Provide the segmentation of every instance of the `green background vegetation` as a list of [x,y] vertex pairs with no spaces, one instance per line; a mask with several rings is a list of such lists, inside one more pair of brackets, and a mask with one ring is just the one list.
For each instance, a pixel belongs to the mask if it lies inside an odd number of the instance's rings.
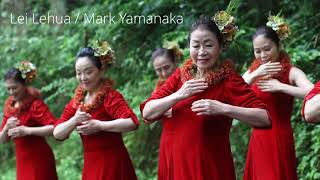
[[[202,14],[211,16],[219,10],[225,9],[230,1],[226,0],[187,1],[177,0],[120,0],[116,1],[90,0],[60,0],[56,1],[52,0],[0,0],[0,56],[1,64],[0,73],[2,77],[8,69],[21,60],[26,59],[31,60],[38,68],[38,77],[33,85],[41,90],[46,102],[58,118],[65,105],[73,95],[77,83],[74,70],[75,55],[80,48],[97,39],[109,41],[116,53],[116,64],[105,73],[117,82],[116,88],[123,94],[140,119],[139,104],[145,100],[152,91],[156,78],[150,62],[151,53],[156,47],[160,47],[165,40],[176,40],[184,50],[184,59],[188,58],[188,32],[192,22]],[[251,38],[255,28],[266,23],[269,12],[276,14],[281,10],[292,30],[292,36],[285,42],[284,47],[291,57],[293,64],[302,69],[308,76],[313,83],[320,79],[320,46],[319,39],[320,25],[319,21],[320,15],[320,1],[316,0],[271,0],[248,0],[241,2],[240,7],[235,9],[233,14],[237,19],[240,31],[236,37],[237,41],[224,52],[224,56],[231,58],[236,62],[238,71],[242,74],[249,65],[253,56]],[[34,25],[30,23],[25,25],[10,25],[11,12],[14,16],[25,15],[26,12],[37,16],[49,13],[63,16],[67,15],[74,17],[79,13],[93,13],[101,15],[124,13],[135,15],[166,15],[171,12],[175,15],[182,15],[184,19],[183,24],[123,24],[119,23],[111,24],[85,24],[81,23],[65,25]],[[300,180],[320,179],[320,127],[306,124],[300,116],[301,100],[296,100],[292,117],[298,163],[298,172]],[[138,131],[125,134],[125,142],[134,164],[139,179],[156,179],[158,146],[161,129],[159,124],[147,126],[142,123]],[[68,140],[59,143],[52,138],[48,138],[55,154],[59,179],[80,179],[83,161],[81,142],[78,133],[73,133]],[[238,180],[242,177],[250,131],[249,127],[234,120],[234,124],[231,134],[231,143]],[[0,144],[0,180],[15,179],[15,166],[14,143]],[[0,86],[0,103],[1,109],[7,96],[3,80]]]

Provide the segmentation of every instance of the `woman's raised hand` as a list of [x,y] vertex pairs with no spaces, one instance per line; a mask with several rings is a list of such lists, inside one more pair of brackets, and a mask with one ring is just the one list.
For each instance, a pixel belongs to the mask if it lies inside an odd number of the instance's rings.
[[19,123],[20,122],[19,119],[18,119],[15,117],[10,117],[7,121],[7,122],[5,126],[6,131],[7,130],[17,127],[17,126]]
[[259,77],[269,75],[273,75],[279,73],[282,69],[282,67],[280,63],[278,62],[270,62],[270,61],[266,63],[261,65],[258,69],[254,71],[256,77]]
[[182,99],[184,99],[196,94],[200,93],[204,91],[208,88],[208,83],[204,80],[206,79],[192,79],[190,80],[185,82],[180,89],[176,92],[177,96],[181,98]]
[[83,122],[89,120],[91,117],[91,115],[85,112],[83,112],[78,109],[74,116],[75,122],[78,126],[79,125]]
[[202,100],[198,100],[192,103],[192,108],[191,106],[192,111],[196,113],[198,115],[223,115],[225,112],[226,104],[223,103],[216,100],[206,99],[200,99]]

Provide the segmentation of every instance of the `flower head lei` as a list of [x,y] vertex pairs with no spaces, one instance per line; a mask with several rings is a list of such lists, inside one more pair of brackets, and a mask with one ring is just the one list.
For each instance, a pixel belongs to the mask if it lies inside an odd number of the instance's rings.
[[235,22],[235,18],[225,11],[218,11],[212,18],[211,16],[211,20],[213,20],[218,27],[222,35],[224,42],[225,45],[227,45],[231,43],[233,41],[236,34],[239,30],[238,31],[238,26],[236,26]]
[[16,64],[15,68],[16,68],[20,71],[23,79],[28,83],[32,81],[36,76],[36,69],[35,65],[30,62],[26,60],[21,61],[17,66]]
[[94,48],[93,48],[95,52],[94,53],[95,56],[99,58],[103,66],[105,67],[114,63],[114,52],[111,48],[108,42],[106,41],[96,41]]
[[175,61],[177,61],[181,59],[183,55],[183,53],[179,46],[179,44],[175,41],[165,41],[163,47],[169,50],[173,50],[174,54]]
[[288,37],[291,33],[291,31],[287,23],[285,23],[284,18],[280,16],[280,13],[277,13],[279,14],[275,16],[269,15],[268,19],[268,23],[267,21],[266,25],[272,28],[277,34],[280,40],[284,40],[284,39],[288,38]]

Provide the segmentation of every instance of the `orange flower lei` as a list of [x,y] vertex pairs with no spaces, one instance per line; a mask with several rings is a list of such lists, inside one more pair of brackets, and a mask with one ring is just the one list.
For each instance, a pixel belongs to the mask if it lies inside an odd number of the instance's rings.
[[79,106],[80,111],[86,112],[88,113],[102,105],[105,98],[105,97],[114,84],[114,83],[112,80],[108,79],[104,79],[102,83],[103,83],[98,92],[96,96],[91,104],[88,104],[84,103],[84,99],[87,92],[88,91],[84,90],[82,86],[80,84],[75,91],[74,102],[74,108],[78,108]]
[[[283,77],[283,74],[292,66],[291,63],[290,57],[288,56],[286,52],[282,51],[281,51],[279,55],[279,61],[282,66],[282,70],[278,73],[274,75],[271,76],[271,78],[278,78],[276,79]],[[259,68],[262,63],[260,59],[254,59],[253,63],[252,64],[249,68],[249,71],[250,73],[254,71]]]
[[[232,61],[230,60],[226,60],[219,68],[218,70],[213,70],[206,73],[205,78],[206,82],[210,85],[213,85],[218,83],[222,80],[223,80],[226,75],[233,71],[234,71],[234,65]],[[193,63],[191,59],[190,59],[186,61],[181,68],[181,79],[183,83],[191,79],[195,78],[195,77],[197,70],[197,66],[194,64]]]
[[13,96],[9,96],[6,101],[5,104],[4,109],[4,113],[8,116],[16,116],[20,115],[20,113],[28,109],[34,100],[35,99],[40,97],[40,92],[38,89],[30,87],[29,86],[26,90],[26,94],[23,99],[22,102],[19,107],[14,107],[14,106],[16,102]]
[[161,79],[159,78],[155,86],[154,91],[154,92],[160,88],[166,81],[167,80]]

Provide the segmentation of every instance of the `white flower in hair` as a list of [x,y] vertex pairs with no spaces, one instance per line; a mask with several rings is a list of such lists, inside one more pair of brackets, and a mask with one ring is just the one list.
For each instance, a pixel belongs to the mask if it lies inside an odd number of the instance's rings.
[[275,16],[269,15],[268,19],[268,23],[267,21],[266,25],[272,28],[277,34],[280,40],[284,40],[284,39],[288,38],[288,37],[291,33],[291,31],[288,25],[288,23],[287,25],[282,17],[280,17],[280,12],[279,14]]
[[31,82],[36,76],[36,66],[30,62],[26,60],[24,60],[20,62],[16,67],[21,73],[23,80],[24,78],[27,82]]

